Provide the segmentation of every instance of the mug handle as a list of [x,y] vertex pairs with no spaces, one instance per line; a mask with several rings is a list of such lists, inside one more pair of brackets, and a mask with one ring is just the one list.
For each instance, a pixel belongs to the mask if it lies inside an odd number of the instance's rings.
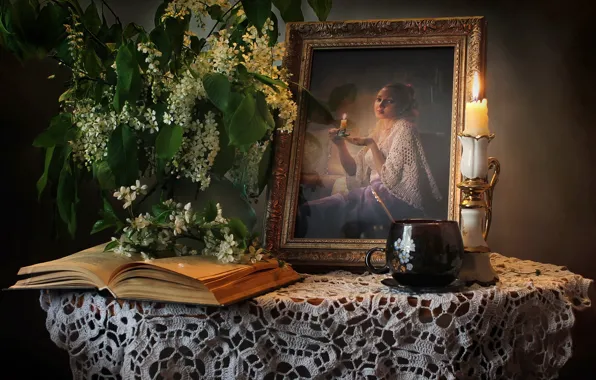
[[385,252],[385,248],[376,247],[367,251],[366,255],[365,256],[365,263],[366,267],[373,273],[378,274],[388,273],[389,269],[386,262],[382,268],[377,268],[371,263],[372,255],[373,253],[378,251]]

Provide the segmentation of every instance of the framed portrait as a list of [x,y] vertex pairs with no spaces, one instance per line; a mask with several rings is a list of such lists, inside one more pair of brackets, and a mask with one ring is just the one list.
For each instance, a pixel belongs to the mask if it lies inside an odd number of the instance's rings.
[[391,220],[419,218],[459,220],[459,191],[456,186],[460,179],[460,147],[457,135],[462,130],[465,104],[471,97],[472,80],[476,72],[482,79],[485,68],[484,45],[486,23],[482,17],[459,18],[295,23],[287,23],[284,67],[292,74],[293,88],[298,104],[298,116],[293,133],[277,135],[275,157],[267,211],[266,240],[267,247],[298,268],[310,270],[357,267],[364,267],[364,255],[371,247],[384,246]]

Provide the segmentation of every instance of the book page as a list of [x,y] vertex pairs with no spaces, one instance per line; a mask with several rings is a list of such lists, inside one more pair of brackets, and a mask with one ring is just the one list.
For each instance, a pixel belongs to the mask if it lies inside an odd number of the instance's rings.
[[[210,256],[184,256],[182,257],[177,257],[163,258],[147,261],[144,264],[160,268],[180,274],[203,282],[218,278],[243,272],[248,273],[272,267],[278,266],[277,261],[273,264],[267,262],[259,263],[252,265],[227,263],[226,265],[218,262],[216,257]],[[132,268],[133,265],[127,266]]]
[[76,271],[81,273],[99,288],[105,287],[114,272],[123,265],[137,261],[137,257],[129,258],[116,253],[103,251],[106,244],[102,244],[59,259],[23,267],[19,270],[18,275],[24,275],[48,272],[56,272],[56,277],[61,277],[60,271]]

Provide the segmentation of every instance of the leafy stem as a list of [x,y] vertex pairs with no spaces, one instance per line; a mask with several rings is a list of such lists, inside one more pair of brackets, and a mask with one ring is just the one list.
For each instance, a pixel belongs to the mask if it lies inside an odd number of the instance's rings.
[[104,48],[109,50],[109,48],[94,34],[90,31],[84,23],[81,23],[81,24],[87,33],[88,33],[92,40]]
[[115,18],[116,22],[120,25],[122,25],[121,21],[114,11],[113,10],[109,5],[106,0],[101,0],[103,5],[105,5],[107,8],[112,14]]
[[83,77],[79,78],[79,80],[87,80],[96,82],[112,86],[110,83],[100,78],[93,77],[89,75],[86,71],[76,68],[75,68],[67,63],[56,55],[49,55],[49,57],[57,61],[62,65],[68,68],[73,72],[78,72],[84,75]]
[[[228,16],[230,12],[236,8],[240,3],[240,0],[238,0],[235,4],[230,7],[221,17],[222,21],[226,16]],[[209,32],[206,38],[207,39],[210,37],[215,30],[217,26],[222,22],[220,21],[216,21],[212,28]],[[224,24],[230,18],[228,17],[229,18],[224,20]]]

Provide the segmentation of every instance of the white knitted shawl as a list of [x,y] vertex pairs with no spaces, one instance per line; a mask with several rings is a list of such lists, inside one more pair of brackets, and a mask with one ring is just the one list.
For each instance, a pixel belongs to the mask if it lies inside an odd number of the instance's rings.
[[347,176],[347,184],[349,189],[368,186],[371,180],[379,175],[383,185],[395,196],[415,208],[423,210],[423,191],[424,187],[428,188],[426,182],[430,188],[433,198],[440,201],[441,196],[428,164],[414,123],[400,118],[389,129],[379,131],[378,136],[371,135],[375,140],[379,149],[386,158],[381,173],[377,173],[374,166],[372,152],[366,147],[362,148],[357,154],[355,158],[357,169],[355,176]]

